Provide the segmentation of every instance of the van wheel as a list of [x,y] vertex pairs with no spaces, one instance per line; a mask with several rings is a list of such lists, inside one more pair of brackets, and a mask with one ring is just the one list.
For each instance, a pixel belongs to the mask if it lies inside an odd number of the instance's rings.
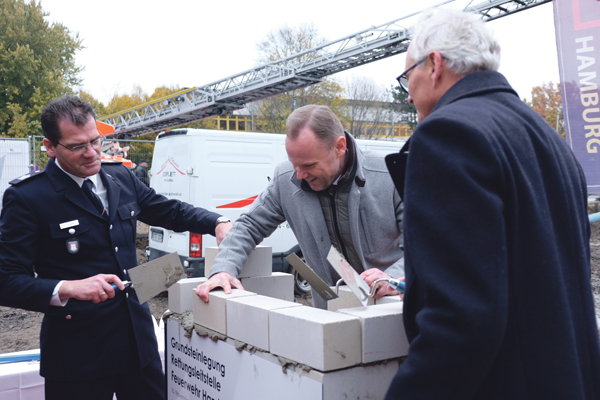
[[[304,295],[311,291],[311,286],[308,281],[303,278],[291,265],[287,271],[294,276],[294,293],[297,295]],[[297,254],[300,259],[304,262],[306,262],[301,252],[297,253]]]

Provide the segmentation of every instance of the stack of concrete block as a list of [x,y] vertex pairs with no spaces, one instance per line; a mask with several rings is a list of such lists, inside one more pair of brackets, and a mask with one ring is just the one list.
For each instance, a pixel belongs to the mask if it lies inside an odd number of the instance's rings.
[[[182,280],[170,288],[170,307],[172,311],[181,312],[183,305],[189,302],[185,294],[189,295],[193,304],[194,319],[195,323],[226,336],[324,372],[400,357],[408,353],[408,344],[404,331],[402,316],[402,302],[397,300],[382,304],[339,309],[335,312],[322,310],[233,288],[231,294],[226,294],[222,289],[209,292],[209,303],[204,303],[195,294],[193,289],[197,283]],[[171,303],[171,293],[182,293],[181,298],[174,298]],[[176,303],[180,308],[175,311]]]
[[233,288],[231,293],[227,294],[222,290],[217,290],[209,292],[209,303],[204,303],[197,295],[193,300],[193,307],[194,323],[198,324],[209,329],[227,336],[227,311],[228,301],[241,297],[256,296],[256,293],[249,292]]
[[[257,246],[254,251],[250,254],[238,277],[245,290],[266,296],[288,301],[294,301],[294,280],[293,275],[279,272],[272,273],[272,248],[268,246]],[[211,269],[218,251],[218,247],[207,247],[205,250],[205,276],[209,278]]]
[[396,302],[387,304],[364,307],[359,307],[339,310],[339,313],[345,314],[359,318],[361,326],[362,348],[362,363],[365,364],[403,356],[407,354],[409,345],[406,337],[404,333],[404,325],[402,316],[403,302]]
[[[323,384],[323,399],[341,399],[340,393],[357,398],[382,398],[399,365],[398,358],[407,354],[408,348],[402,317],[402,303],[397,296],[388,303],[339,309],[335,312],[318,309],[234,288],[230,295],[221,290],[210,291],[208,303],[202,302],[193,290],[197,282],[182,280],[171,287],[170,293],[181,293],[181,299],[175,299],[181,309],[190,300],[185,298],[187,293],[191,298],[194,323],[224,336],[217,343],[224,351],[235,342],[253,346],[264,360],[271,356],[271,362],[277,364],[285,360],[300,366],[292,368],[297,372],[309,368],[308,377]],[[248,370],[248,375],[255,372]]]
[[302,307],[302,305],[298,303],[276,299],[259,295],[248,297],[239,297],[227,300],[227,313],[226,317],[227,325],[227,335],[233,339],[240,341],[259,348],[268,352],[270,351],[270,328],[272,324],[273,315],[272,311]]

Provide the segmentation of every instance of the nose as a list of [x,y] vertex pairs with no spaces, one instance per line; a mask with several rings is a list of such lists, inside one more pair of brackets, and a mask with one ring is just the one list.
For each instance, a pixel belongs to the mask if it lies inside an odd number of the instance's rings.
[[300,167],[296,167],[294,168],[298,179],[301,180],[305,179],[308,175],[307,173],[303,171]]
[[100,150],[95,149],[91,144],[87,144],[85,150],[83,154],[84,157],[88,158],[96,156],[99,151]]
[[407,102],[410,104],[414,104],[414,103],[410,94],[409,94],[407,98]]

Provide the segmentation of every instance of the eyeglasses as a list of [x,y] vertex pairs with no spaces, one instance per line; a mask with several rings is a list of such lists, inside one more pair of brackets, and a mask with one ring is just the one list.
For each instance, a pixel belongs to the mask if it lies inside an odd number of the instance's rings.
[[104,137],[99,137],[88,144],[84,144],[71,147],[67,147],[59,142],[56,142],[63,147],[71,151],[74,155],[79,156],[83,154],[87,151],[88,146],[91,146],[94,150],[98,150],[101,149],[105,139]]
[[401,88],[408,94],[409,94],[408,86],[409,80],[407,76],[408,73],[418,65],[423,62],[427,59],[427,57],[417,62],[412,66],[405,71],[399,76],[396,78]]

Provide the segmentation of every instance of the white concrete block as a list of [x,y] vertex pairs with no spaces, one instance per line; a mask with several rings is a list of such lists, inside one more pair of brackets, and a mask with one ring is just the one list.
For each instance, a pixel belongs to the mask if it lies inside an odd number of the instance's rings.
[[323,386],[323,400],[371,399],[383,399],[392,381],[398,370],[400,363],[396,360],[391,360],[385,363],[373,364],[366,366],[357,366],[352,368],[324,373],[322,378]]
[[193,310],[193,297],[196,296],[194,289],[199,285],[205,282],[208,278],[184,278],[172,285],[168,290],[168,303],[170,311],[180,314],[188,310]]
[[303,307],[301,304],[259,295],[229,299],[227,303],[227,335],[232,338],[257,347],[264,350],[269,351],[269,314],[271,310],[295,307]]
[[407,355],[409,346],[405,333],[402,314],[403,305],[402,301],[394,303],[338,310],[339,313],[359,317],[362,330],[362,363],[368,363]]
[[245,290],[253,292],[262,295],[287,301],[294,301],[294,277],[290,274],[279,272],[274,272],[271,276],[259,277],[251,277],[241,278],[240,280]]
[[284,357],[324,372],[352,366],[360,363],[362,359],[361,334],[360,320],[356,317],[309,307],[295,307],[270,311],[269,330],[270,350],[272,354]]
[[[338,298],[327,301],[327,309],[330,311],[336,311],[340,309],[359,307],[363,305],[356,296],[347,285],[339,286]],[[375,304],[375,300],[371,297],[368,301],[367,305],[371,305]],[[335,293],[335,287],[332,287]]]
[[[261,276],[270,276],[272,272],[272,248],[269,246],[257,246],[249,256],[247,261],[242,268],[242,269],[238,278]],[[218,251],[218,247],[205,247],[205,276],[209,278],[211,269]]]
[[205,247],[204,254],[204,267],[205,277],[209,277],[210,275],[210,270],[214,262],[215,257],[218,253],[218,247]]
[[232,289],[232,294],[227,294],[221,289],[217,289],[209,293],[209,303],[204,303],[197,295],[193,300],[193,305],[194,323],[198,324],[212,330],[222,334],[227,335],[227,300],[240,297],[249,296],[257,296],[253,293],[238,289]]
[[375,305],[387,304],[391,304],[402,303],[402,300],[401,300],[399,295],[395,295],[393,296],[385,296],[379,299],[375,299]]

